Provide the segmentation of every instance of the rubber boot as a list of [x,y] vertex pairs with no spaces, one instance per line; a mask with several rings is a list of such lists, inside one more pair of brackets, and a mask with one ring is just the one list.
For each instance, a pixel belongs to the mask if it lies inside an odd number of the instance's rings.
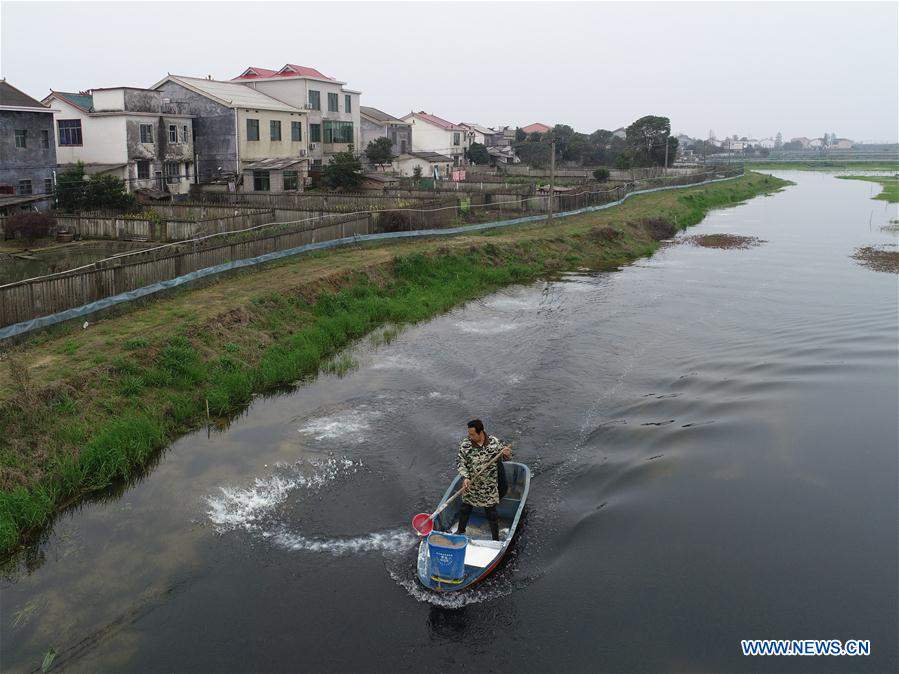
[[498,515],[495,508],[495,507],[487,512],[487,516],[493,540],[495,541],[499,541]]

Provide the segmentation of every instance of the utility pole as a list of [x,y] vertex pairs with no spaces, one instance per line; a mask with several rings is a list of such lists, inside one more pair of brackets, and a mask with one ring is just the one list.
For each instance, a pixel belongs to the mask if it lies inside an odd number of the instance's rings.
[[550,174],[550,185],[548,205],[548,217],[547,224],[552,225],[553,210],[554,190],[555,165],[556,143],[554,136],[551,140]]

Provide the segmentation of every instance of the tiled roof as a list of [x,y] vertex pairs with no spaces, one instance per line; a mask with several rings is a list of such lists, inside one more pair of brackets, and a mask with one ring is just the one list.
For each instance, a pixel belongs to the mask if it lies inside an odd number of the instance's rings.
[[551,127],[545,124],[541,123],[534,123],[529,125],[522,128],[525,133],[545,133],[551,130]]
[[474,123],[468,123],[462,122],[461,125],[465,126],[470,129],[484,135],[490,135],[500,133],[500,132],[478,124]]
[[443,163],[451,163],[453,159],[435,152],[407,152],[406,154],[413,157],[436,163],[438,162]]
[[92,95],[81,93],[74,93],[55,91],[51,91],[51,95],[55,95],[61,98],[65,101],[85,111],[91,111],[93,107],[93,102]]
[[328,80],[334,80],[334,78],[325,75],[316,69],[309,67],[293,64],[286,64],[277,74],[280,76],[290,76],[291,74]]
[[461,127],[435,115],[420,111],[416,113],[414,112],[407,116],[413,116],[446,130],[460,130]]
[[243,163],[243,170],[282,170],[299,164],[309,162],[306,158],[295,158],[269,158]]
[[232,81],[241,80],[279,77],[300,76],[326,80],[335,81],[334,78],[325,75],[316,69],[309,67],[288,63],[278,70],[256,67],[249,67],[240,75],[232,79]]
[[232,79],[251,79],[271,77],[275,75],[276,71],[265,68],[254,67],[250,66],[242,74]]
[[405,122],[395,117],[376,108],[365,106],[360,106],[360,113],[368,117],[377,121],[388,123],[398,123],[405,124]]
[[250,108],[289,112],[302,112],[298,109],[248,86],[234,82],[227,82],[198,78],[170,75],[164,81],[169,80],[223,102],[233,108]]
[[45,109],[47,108],[40,102],[11,85],[4,79],[0,81],[0,106],[31,107]]

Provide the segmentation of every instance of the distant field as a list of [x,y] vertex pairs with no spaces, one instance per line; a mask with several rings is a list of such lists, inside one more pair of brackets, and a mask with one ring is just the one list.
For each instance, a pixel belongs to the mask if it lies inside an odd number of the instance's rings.
[[884,189],[874,198],[895,203],[899,202],[899,178],[888,176],[837,176],[842,179],[860,180],[870,182],[879,183]]

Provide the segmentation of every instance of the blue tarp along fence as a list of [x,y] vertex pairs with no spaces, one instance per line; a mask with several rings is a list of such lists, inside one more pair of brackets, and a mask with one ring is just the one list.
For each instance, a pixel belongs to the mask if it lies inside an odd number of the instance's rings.
[[[141,288],[105,298],[74,308],[0,328],[0,341],[69,320],[80,318],[113,306],[138,299],[165,290],[177,287],[196,280],[228,271],[256,265],[306,252],[348,245],[369,241],[428,236],[448,236],[546,220],[546,213],[505,220],[446,228],[417,230],[359,235],[308,244],[251,258],[236,260],[202,269],[171,279],[154,283]],[[553,218],[562,218],[602,210],[619,205],[634,195],[684,188],[731,180],[743,176],[742,172],[737,175],[681,185],[664,186],[629,192],[620,199],[603,204],[553,214]]]

